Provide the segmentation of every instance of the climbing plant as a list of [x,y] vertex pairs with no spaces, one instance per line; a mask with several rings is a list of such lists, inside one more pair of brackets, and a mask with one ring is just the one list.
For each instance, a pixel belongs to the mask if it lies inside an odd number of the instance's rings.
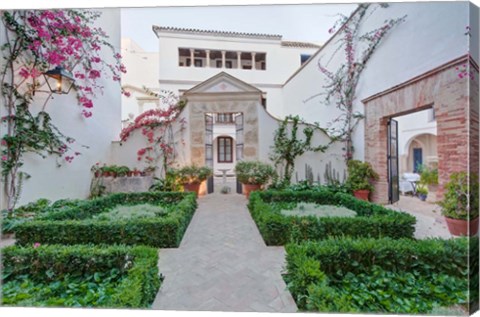
[[175,160],[176,150],[175,148],[178,141],[175,137],[174,128],[176,122],[180,131],[183,131],[186,123],[184,118],[179,119],[179,115],[185,106],[185,102],[179,99],[173,93],[165,91],[166,92],[156,93],[149,91],[150,95],[159,98],[163,106],[159,108],[145,111],[137,117],[126,127],[121,131],[120,138],[122,142],[128,141],[134,131],[139,130],[145,139],[147,146],[139,149],[136,154],[138,161],[144,161],[151,170],[156,170],[160,164],[161,169],[160,173],[165,175],[166,172]]
[[[94,99],[96,95],[104,91],[100,79],[109,79],[120,82],[120,73],[126,72],[120,56],[108,41],[108,36],[104,30],[94,26],[101,14],[100,12],[85,10],[25,10],[23,11],[1,11],[0,16],[5,41],[1,43],[0,50],[3,60],[0,72],[1,93],[3,100],[1,123],[2,130],[1,143],[1,157],[2,179],[8,210],[12,211],[20,196],[22,183],[29,175],[21,170],[25,154],[34,153],[44,157],[54,155],[69,163],[81,154],[70,147],[76,140],[64,135],[54,124],[46,108],[47,104],[53,98],[53,93],[45,89],[46,83],[41,74],[58,66],[70,71],[76,80],[73,89],[81,109],[80,114],[84,119],[93,116]],[[113,63],[109,63],[100,56],[104,48],[111,50]],[[47,93],[43,106],[34,105],[35,97],[41,93]],[[123,91],[127,97],[129,92]]]
[[[354,103],[356,96],[358,84],[362,74],[372,56],[388,33],[397,25],[405,21],[406,16],[387,20],[379,27],[361,34],[360,29],[361,24],[379,8],[388,8],[388,4],[360,4],[356,12],[349,18],[342,16],[328,32],[333,33],[340,27],[337,34],[339,45],[337,49],[327,62],[318,59],[318,67],[320,71],[326,78],[326,83],[323,87],[325,91],[309,98],[308,100],[318,96],[324,96],[324,102],[327,106],[333,104],[340,110],[340,114],[328,124],[327,129],[329,133],[336,141],[343,142],[344,146],[344,156],[347,161],[353,158],[354,148],[352,142],[352,136],[355,129],[358,124],[365,116],[361,113],[354,110]],[[344,58],[342,65],[335,70],[329,70],[327,66],[334,56],[339,53],[343,48]]]
[[284,120],[279,123],[279,126],[274,135],[274,145],[271,147],[272,151],[269,158],[274,162],[276,167],[283,166],[284,172],[282,182],[284,186],[290,184],[294,170],[296,158],[309,151],[318,152],[325,152],[329,145],[312,146],[311,144],[314,131],[318,127],[311,125],[305,125],[303,132],[303,136],[301,139],[298,135],[299,124],[305,124],[298,116],[287,116]]

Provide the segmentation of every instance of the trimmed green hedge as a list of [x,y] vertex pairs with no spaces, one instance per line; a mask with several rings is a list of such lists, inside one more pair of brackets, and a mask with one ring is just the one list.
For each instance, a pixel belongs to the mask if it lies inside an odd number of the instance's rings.
[[[107,196],[91,200],[80,201],[59,211],[44,212],[35,220],[21,224],[15,229],[17,244],[26,245],[35,243],[62,244],[111,244],[144,245],[161,248],[167,248],[178,247],[197,206],[195,195],[191,193],[177,193],[147,192],[145,193],[117,193]],[[145,203],[171,206],[173,210],[163,217],[142,218],[116,221],[91,219],[92,216],[105,212],[118,205],[133,205]]]
[[446,240],[438,239],[417,240],[384,238],[380,239],[365,238],[356,240],[349,238],[335,239],[331,238],[323,241],[309,241],[299,244],[288,244],[286,248],[287,272],[284,277],[291,292],[300,310],[340,312],[375,312],[410,313],[428,312],[437,305],[449,305],[464,304],[466,300],[468,273],[468,240],[463,238]]
[[[292,241],[319,240],[334,236],[371,237],[412,238],[415,230],[414,226],[416,221],[415,217],[403,212],[397,212],[376,204],[360,200],[350,195],[342,193],[334,193],[327,190],[319,191],[304,191],[300,192],[288,191],[273,191],[255,192],[251,194],[248,208],[267,245],[283,245]],[[276,202],[307,202],[328,205],[343,206],[356,212],[357,217],[328,217],[320,218],[313,216],[286,216],[281,214],[272,203]]]
[[113,294],[102,307],[142,308],[151,306],[161,284],[157,265],[158,261],[158,251],[153,248],[142,246],[133,247],[119,246],[111,246],[77,245],[73,246],[53,245],[48,245],[35,248],[14,246],[2,249],[3,284],[20,276],[30,276],[36,282],[47,283],[61,280],[69,276],[87,276],[109,271],[116,268],[122,277]]

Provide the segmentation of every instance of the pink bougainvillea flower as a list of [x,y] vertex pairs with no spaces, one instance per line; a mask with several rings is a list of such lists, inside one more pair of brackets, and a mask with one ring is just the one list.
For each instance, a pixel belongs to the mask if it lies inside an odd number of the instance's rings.
[[41,246],[41,244],[37,242],[33,244],[33,248],[37,248]]
[[8,159],[6,155],[5,155],[1,157],[2,162],[3,161],[7,161]]
[[100,72],[97,70],[94,69],[90,70],[88,77],[91,79],[95,79],[100,77]]

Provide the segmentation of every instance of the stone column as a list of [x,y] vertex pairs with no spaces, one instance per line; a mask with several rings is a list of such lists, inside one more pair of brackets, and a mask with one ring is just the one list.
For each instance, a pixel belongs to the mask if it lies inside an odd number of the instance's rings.
[[237,52],[237,68],[240,69],[241,69],[241,52]]
[[190,49],[190,60],[191,62],[190,67],[194,67],[194,51],[195,51],[194,49]]
[[252,56],[252,70],[255,70],[256,69],[255,60],[255,55],[257,54],[252,52],[251,54]]
[[222,57],[222,68],[225,68],[226,64],[225,66],[226,63],[225,62],[226,55],[226,51],[221,51]]
[[209,68],[210,66],[210,50],[206,50],[206,67]]

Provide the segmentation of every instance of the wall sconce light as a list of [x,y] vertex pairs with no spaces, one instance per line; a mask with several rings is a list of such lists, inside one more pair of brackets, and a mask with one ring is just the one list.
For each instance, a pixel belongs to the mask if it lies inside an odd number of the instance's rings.
[[73,86],[75,81],[73,75],[66,70],[62,66],[58,66],[53,69],[48,71],[43,74],[50,90],[52,93],[61,94],[68,94]]

